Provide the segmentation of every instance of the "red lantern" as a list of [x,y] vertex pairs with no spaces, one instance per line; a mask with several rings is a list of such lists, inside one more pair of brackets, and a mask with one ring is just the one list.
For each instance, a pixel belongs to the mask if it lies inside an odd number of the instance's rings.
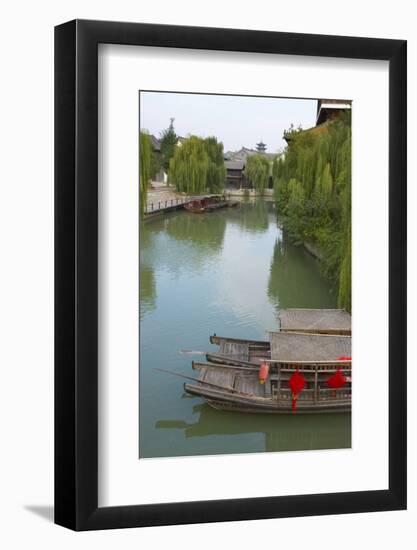
[[303,375],[298,372],[298,370],[293,373],[288,382],[290,388],[292,392],[292,411],[295,412],[296,408],[296,402],[299,394],[305,386],[306,381]]
[[326,382],[326,383],[329,387],[333,388],[334,392],[332,392],[332,396],[336,398],[336,389],[343,387],[346,383],[347,379],[343,374],[339,368]]
[[326,384],[330,387],[334,389],[337,389],[342,387],[346,384],[347,380],[340,369],[338,369],[326,382]]
[[269,372],[269,365],[266,363],[261,363],[259,371],[259,382],[260,384],[264,384],[268,376]]
[[341,356],[336,359],[339,361],[351,361],[351,357],[349,356]]

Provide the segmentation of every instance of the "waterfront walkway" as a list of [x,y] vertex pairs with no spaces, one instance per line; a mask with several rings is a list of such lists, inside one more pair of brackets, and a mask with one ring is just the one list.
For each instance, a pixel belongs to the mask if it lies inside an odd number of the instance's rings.
[[147,194],[147,203],[145,207],[145,214],[153,212],[189,201],[191,199],[187,195],[177,192],[173,186],[168,186],[164,183],[152,181]]
[[208,198],[210,197],[219,196],[219,194],[209,194],[194,196],[176,192],[175,187],[170,187],[163,183],[156,182],[152,182],[152,186],[148,189],[147,201],[144,210],[145,219],[150,218],[156,215],[168,213],[172,211],[184,208],[184,205],[196,199]]

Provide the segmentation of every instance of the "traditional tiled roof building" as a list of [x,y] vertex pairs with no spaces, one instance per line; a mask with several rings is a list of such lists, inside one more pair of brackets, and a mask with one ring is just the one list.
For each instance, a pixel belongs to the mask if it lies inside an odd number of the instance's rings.
[[351,109],[351,101],[346,100],[330,99],[319,99],[317,105],[317,110],[316,127],[326,122],[333,120],[339,116],[341,112]]
[[347,100],[319,99],[317,102],[316,126],[297,132],[284,132],[283,138],[284,138],[288,145],[295,135],[306,133],[317,135],[326,132],[328,124],[337,118],[341,113],[351,109],[351,101]]
[[245,161],[241,160],[225,160],[226,176],[226,185],[234,187],[239,188],[243,187],[245,183],[244,168],[245,170]]

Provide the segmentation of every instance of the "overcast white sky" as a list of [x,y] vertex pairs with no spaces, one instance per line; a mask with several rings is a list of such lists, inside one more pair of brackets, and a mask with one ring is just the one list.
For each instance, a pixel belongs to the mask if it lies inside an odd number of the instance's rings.
[[282,138],[283,132],[293,123],[296,127],[300,124],[304,129],[315,125],[317,101],[313,100],[278,98],[266,98],[177,93],[159,92],[140,92],[140,127],[159,137],[161,131],[169,126],[170,118],[175,117],[174,127],[177,135],[184,136],[194,134],[202,137],[215,136],[224,143],[224,150],[239,150],[242,146],[253,148],[262,139],[267,145],[267,152],[274,153],[285,147],[286,143]]

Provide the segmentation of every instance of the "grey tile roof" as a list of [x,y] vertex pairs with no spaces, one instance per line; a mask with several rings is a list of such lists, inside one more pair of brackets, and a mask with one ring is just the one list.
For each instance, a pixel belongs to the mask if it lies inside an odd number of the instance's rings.
[[312,332],[317,332],[326,330],[343,331],[351,330],[351,315],[344,310],[340,309],[282,309],[279,314],[281,330],[297,330],[301,331],[308,330]]
[[227,170],[243,170],[245,165],[244,161],[242,160],[237,160],[235,161],[231,160],[227,160],[229,161],[225,161],[225,166]]
[[160,142],[155,136],[151,134],[150,136],[152,149],[155,151],[160,151]]
[[351,356],[351,336],[338,336],[330,335],[289,332],[270,332],[269,337],[271,348],[271,359],[275,361],[327,361],[337,361],[340,357],[347,356]]

